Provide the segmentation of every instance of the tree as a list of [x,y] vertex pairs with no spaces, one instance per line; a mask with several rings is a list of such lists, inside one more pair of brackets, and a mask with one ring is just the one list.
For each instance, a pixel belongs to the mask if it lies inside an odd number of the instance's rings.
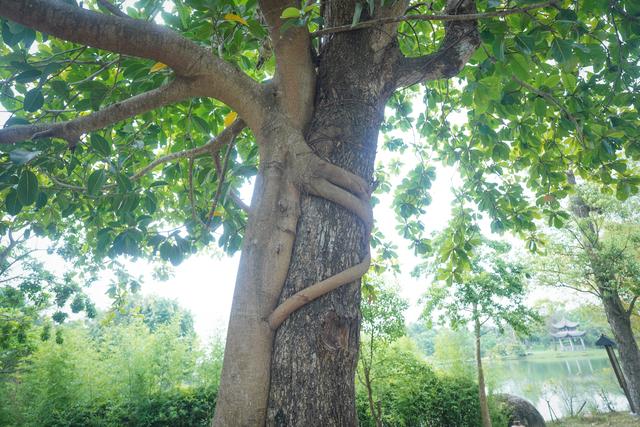
[[374,359],[380,357],[380,351],[385,349],[392,342],[405,335],[404,312],[408,307],[408,303],[399,296],[396,290],[389,286],[385,286],[382,278],[375,278],[367,277],[367,292],[363,293],[364,299],[361,306],[362,314],[362,328],[363,338],[361,342],[360,359],[361,375],[358,371],[358,378],[366,389],[371,417],[374,419],[377,427],[382,427],[382,419],[381,408],[374,403],[372,368],[374,364]]
[[640,351],[632,328],[632,319],[640,293],[640,228],[637,196],[623,204],[611,195],[602,194],[593,186],[583,185],[570,202],[571,221],[557,233],[552,234],[554,242],[549,245],[547,256],[542,259],[547,265],[539,267],[539,276],[542,283],[568,288],[595,296],[601,303],[619,349],[622,368],[628,384],[631,399],[630,406],[637,411],[640,406]]
[[522,265],[504,259],[511,249],[509,245],[503,243],[491,242],[471,260],[471,269],[459,281],[455,280],[449,283],[442,282],[431,287],[426,296],[425,317],[430,318],[437,315],[442,320],[448,320],[454,328],[471,323],[475,339],[475,354],[479,392],[479,398],[483,427],[491,427],[492,423],[489,411],[481,354],[481,328],[488,322],[492,322],[501,329],[506,325],[521,333],[527,332],[529,323],[538,319],[537,314],[523,304],[526,296],[525,277],[525,270]]
[[[387,138],[385,148],[412,151],[422,160],[401,188],[408,197],[399,199],[404,233],[419,251],[427,249],[417,216],[426,202],[430,153],[461,170],[470,199],[490,216],[495,230],[511,228],[535,243],[534,216],[560,217],[559,200],[569,191],[571,173],[600,180],[625,195],[637,190],[639,180],[624,158],[639,156],[637,107],[638,7],[635,1],[559,0],[531,4],[476,0],[438,0],[431,4],[391,1],[299,3],[288,1],[139,0],[124,11],[108,1],[42,0],[0,0],[2,23],[2,103],[11,115],[0,135],[5,151],[1,183],[6,215],[27,218],[45,230],[57,229],[66,217],[77,228],[85,256],[145,256],[175,263],[214,240],[231,253],[242,247],[215,421],[216,425],[308,424],[355,425],[354,376],[358,352],[360,281],[369,264],[368,234],[371,228],[370,188],[379,131],[415,127],[430,143],[410,145],[397,138]],[[237,196],[239,187],[256,174],[250,207]],[[411,101],[422,92],[428,111],[412,119]],[[448,119],[452,112],[466,113],[468,121],[460,126]],[[522,187],[529,186],[538,199],[529,201]],[[454,241],[456,258],[467,250]],[[385,106],[393,113],[385,120]]]

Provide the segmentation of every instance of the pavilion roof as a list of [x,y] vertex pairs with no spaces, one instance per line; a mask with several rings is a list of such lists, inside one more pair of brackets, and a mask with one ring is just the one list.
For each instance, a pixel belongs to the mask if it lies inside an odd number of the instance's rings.
[[565,318],[561,318],[563,319],[552,325],[555,329],[575,328],[579,326],[579,322],[574,322],[570,321]]

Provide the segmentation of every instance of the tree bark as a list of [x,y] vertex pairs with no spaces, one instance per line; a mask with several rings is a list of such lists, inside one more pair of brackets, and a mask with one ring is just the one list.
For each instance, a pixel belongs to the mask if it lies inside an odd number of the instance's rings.
[[634,336],[629,315],[625,309],[617,293],[605,290],[601,290],[601,299],[604,307],[608,322],[611,328],[617,344],[620,356],[620,363],[626,380],[633,406],[637,412],[640,407],[640,354],[636,340]]
[[489,412],[488,404],[485,387],[485,383],[482,363],[481,354],[481,337],[480,333],[481,329],[480,320],[476,317],[474,320],[475,344],[478,381],[479,398],[482,424],[483,427],[492,427],[492,424]]

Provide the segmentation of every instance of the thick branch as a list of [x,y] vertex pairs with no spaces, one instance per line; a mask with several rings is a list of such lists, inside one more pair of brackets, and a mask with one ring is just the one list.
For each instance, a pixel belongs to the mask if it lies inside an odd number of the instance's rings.
[[57,0],[0,0],[0,16],[37,30],[71,42],[128,55],[151,59],[168,65],[180,76],[207,75],[208,83],[205,92],[198,95],[217,98],[233,108],[252,126],[258,126],[263,107],[260,85],[235,67],[221,59],[214,56],[210,50],[169,29],[150,22],[108,15],[84,9]]
[[292,119],[294,126],[300,129],[304,128],[310,119],[314,102],[316,76],[311,54],[312,49],[309,33],[306,26],[290,27],[282,32],[282,26],[284,22],[280,17],[283,10],[288,7],[299,7],[299,2],[291,0],[260,0],[259,4],[268,25],[274,53],[276,60],[276,71],[274,80],[280,93],[279,99],[288,115]]
[[[423,81],[454,77],[459,73],[480,44],[480,40],[477,27],[477,18],[470,18],[461,20],[448,20],[445,24],[445,36],[439,48],[435,53],[415,58],[400,57],[395,66],[394,75],[396,87],[406,87]],[[446,8],[447,16],[459,16],[472,17],[477,16],[475,5],[475,0],[449,0]]]
[[32,139],[51,137],[66,139],[72,146],[76,144],[81,135],[100,129],[115,123],[162,106],[180,101],[195,96],[199,91],[199,87],[195,81],[179,78],[164,86],[141,94],[121,102],[116,103],[92,114],[64,122],[54,123],[42,123],[30,125],[21,125],[0,129],[0,144],[10,144]]
[[0,0],[0,15],[21,24],[65,40],[123,54],[152,59],[167,64],[179,74],[187,76],[204,73],[205,68],[201,57],[211,56],[208,51],[175,32],[154,23],[107,15],[80,8],[61,1],[49,0]]
[[415,14],[381,18],[361,22],[354,26],[350,24],[327,28],[311,33],[311,37],[316,37],[343,32],[352,31],[406,21],[442,21],[446,22],[457,21],[466,21],[502,17],[510,15],[523,13],[532,10],[552,6],[558,4],[557,0],[542,2],[519,8],[511,8],[482,13],[443,14],[442,15],[424,14]]

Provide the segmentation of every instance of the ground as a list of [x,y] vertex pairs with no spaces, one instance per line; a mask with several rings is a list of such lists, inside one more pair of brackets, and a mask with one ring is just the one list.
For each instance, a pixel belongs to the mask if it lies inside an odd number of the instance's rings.
[[551,422],[547,423],[547,427],[580,427],[584,426],[597,427],[613,426],[618,427],[636,427],[640,426],[640,417],[632,415],[628,413],[620,413],[599,414],[592,416],[588,416],[576,418],[569,418],[556,422]]

